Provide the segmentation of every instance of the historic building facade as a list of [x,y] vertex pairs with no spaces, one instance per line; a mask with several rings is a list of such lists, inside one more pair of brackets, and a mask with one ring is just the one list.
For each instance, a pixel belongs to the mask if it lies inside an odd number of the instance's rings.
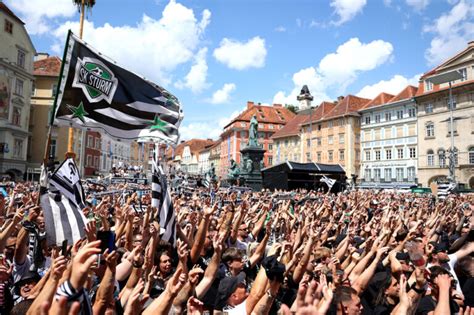
[[380,94],[359,111],[361,115],[361,129],[360,133],[361,147],[361,166],[359,175],[361,188],[399,188],[417,185],[417,130],[416,126],[417,118],[416,105],[413,99],[418,88],[412,86],[408,86],[396,96],[385,93]]
[[275,132],[283,128],[296,114],[279,104],[275,104],[271,106],[265,106],[248,101],[247,108],[228,124],[224,128],[223,132],[220,137],[221,141],[220,169],[218,175],[225,178],[232,159],[238,163],[241,161],[240,150],[246,146],[248,141],[248,132],[250,119],[255,115],[258,122],[258,141],[266,151],[263,162],[265,167],[273,164],[273,142],[271,138]]
[[4,2],[0,2],[0,125],[0,174],[6,174],[15,179],[22,179],[27,170],[27,152],[31,94],[34,89],[33,60],[36,51],[22,21],[6,6]]
[[371,100],[351,95],[344,97],[339,97],[337,103],[324,102],[316,108],[312,119],[307,121],[302,124],[303,137],[302,142],[302,150],[304,157],[304,162],[312,162],[332,164],[340,164],[346,172],[347,177],[355,174],[359,174],[360,160],[360,114],[357,112],[364,107]]
[[[429,186],[434,181],[447,179],[449,172],[448,166],[451,147],[451,134],[450,115],[453,114],[453,124],[455,180],[469,187],[474,188],[474,41],[470,41],[466,48],[445,62],[421,76],[417,94],[415,98],[418,108],[418,146],[419,150],[418,161],[418,174],[419,182],[424,186]],[[449,106],[449,83],[433,84],[429,79],[452,71],[458,71],[462,78],[452,82],[452,91],[453,105]]]

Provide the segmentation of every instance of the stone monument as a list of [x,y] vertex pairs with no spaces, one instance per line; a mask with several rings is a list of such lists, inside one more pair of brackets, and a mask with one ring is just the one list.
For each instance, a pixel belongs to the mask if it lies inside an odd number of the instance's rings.
[[240,170],[240,175],[243,179],[246,185],[257,191],[261,190],[263,186],[262,183],[262,178],[261,171],[263,164],[263,160],[265,151],[262,146],[258,142],[258,122],[255,114],[250,121],[249,136],[248,144],[240,151],[242,156],[242,160]]

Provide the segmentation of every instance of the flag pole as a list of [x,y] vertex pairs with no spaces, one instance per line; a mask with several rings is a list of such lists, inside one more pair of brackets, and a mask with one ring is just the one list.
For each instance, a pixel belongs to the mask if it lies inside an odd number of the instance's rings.
[[[75,154],[73,146],[74,140],[74,131],[73,127],[69,127],[68,132],[68,149],[66,154],[66,158],[71,158],[75,159],[76,154]],[[80,7],[80,21],[79,34],[79,38],[82,39],[83,35],[83,30],[85,10],[85,0],[81,0]]]

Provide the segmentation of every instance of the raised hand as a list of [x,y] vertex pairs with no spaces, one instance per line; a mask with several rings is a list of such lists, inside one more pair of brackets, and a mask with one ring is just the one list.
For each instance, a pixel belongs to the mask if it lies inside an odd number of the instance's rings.
[[60,280],[67,266],[67,259],[63,256],[59,256],[53,260],[51,268],[51,277],[55,278],[53,279],[59,281]]
[[73,258],[71,275],[70,280],[71,284],[77,292],[82,289],[87,278],[87,274],[92,265],[97,261],[97,256],[101,251],[99,247],[100,245],[100,241],[95,241],[87,244],[78,251],[76,256]]
[[92,242],[96,240],[96,233],[97,235],[96,225],[95,221],[89,221],[84,229],[85,230],[88,242]]
[[187,302],[187,314],[192,315],[199,315],[203,314],[204,309],[204,305],[201,301],[194,297],[190,297]]

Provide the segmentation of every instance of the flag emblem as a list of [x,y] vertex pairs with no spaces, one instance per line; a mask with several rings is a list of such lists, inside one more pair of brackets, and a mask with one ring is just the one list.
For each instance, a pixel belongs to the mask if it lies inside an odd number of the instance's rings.
[[113,72],[103,63],[97,59],[88,57],[84,57],[83,59],[78,58],[78,62],[76,64],[74,79],[72,86],[77,88],[81,88],[90,103],[94,103],[103,100],[110,104],[112,100],[118,85],[118,81]]

